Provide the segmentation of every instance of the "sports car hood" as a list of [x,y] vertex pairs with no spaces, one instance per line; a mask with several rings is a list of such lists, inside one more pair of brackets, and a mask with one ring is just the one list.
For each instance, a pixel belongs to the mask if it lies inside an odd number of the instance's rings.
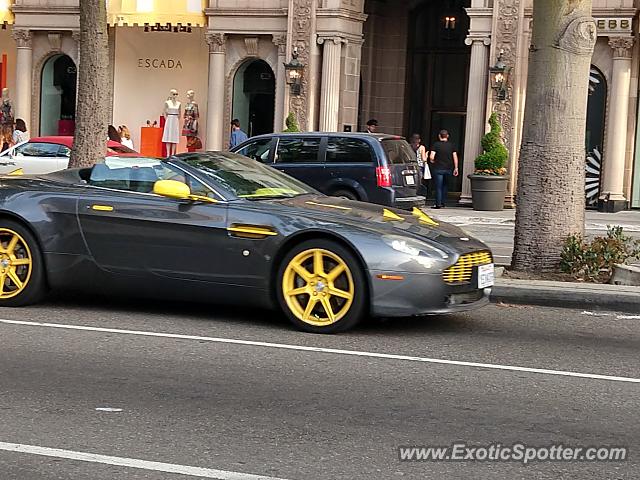
[[488,248],[479,241],[469,237],[463,230],[456,226],[443,222],[423,212],[422,219],[411,211],[395,209],[375,204],[353,201],[341,198],[316,195],[306,195],[297,197],[269,202],[285,209],[293,208],[297,217],[303,216],[313,220],[327,222],[334,222],[338,225],[347,225],[353,228],[377,233],[381,235],[388,234],[402,235],[420,239],[427,239],[433,242],[453,247],[456,251],[483,248]]

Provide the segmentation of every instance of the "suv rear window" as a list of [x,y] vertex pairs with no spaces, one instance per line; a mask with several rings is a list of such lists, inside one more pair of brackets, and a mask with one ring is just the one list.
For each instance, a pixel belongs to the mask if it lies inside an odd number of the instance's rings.
[[417,163],[417,156],[407,141],[403,139],[386,139],[382,141],[382,145],[387,157],[389,164],[404,164]]
[[342,137],[343,138],[329,138],[327,143],[326,152],[326,163],[372,163],[373,160],[371,148],[365,141],[357,139]]

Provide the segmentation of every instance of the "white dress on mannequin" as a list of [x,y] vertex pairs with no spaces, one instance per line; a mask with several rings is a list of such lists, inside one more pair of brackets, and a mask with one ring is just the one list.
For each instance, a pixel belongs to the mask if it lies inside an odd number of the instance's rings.
[[180,102],[175,102],[167,101],[165,110],[166,118],[162,140],[163,143],[171,143],[178,144],[180,140],[180,112],[181,106]]

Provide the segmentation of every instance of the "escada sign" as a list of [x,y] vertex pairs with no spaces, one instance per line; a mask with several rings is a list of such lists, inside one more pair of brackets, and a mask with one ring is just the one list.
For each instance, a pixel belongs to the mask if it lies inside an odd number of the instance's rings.
[[138,68],[151,69],[181,69],[183,68],[182,64],[180,60],[173,59],[153,58],[138,58]]

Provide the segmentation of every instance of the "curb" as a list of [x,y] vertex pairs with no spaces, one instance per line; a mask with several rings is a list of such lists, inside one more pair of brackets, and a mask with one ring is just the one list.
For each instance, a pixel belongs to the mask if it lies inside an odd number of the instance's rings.
[[581,284],[575,285],[565,282],[509,280],[498,278],[492,289],[490,298],[492,303],[520,304],[564,308],[606,310],[633,313],[640,313],[640,287],[624,287],[612,285],[591,285]]

